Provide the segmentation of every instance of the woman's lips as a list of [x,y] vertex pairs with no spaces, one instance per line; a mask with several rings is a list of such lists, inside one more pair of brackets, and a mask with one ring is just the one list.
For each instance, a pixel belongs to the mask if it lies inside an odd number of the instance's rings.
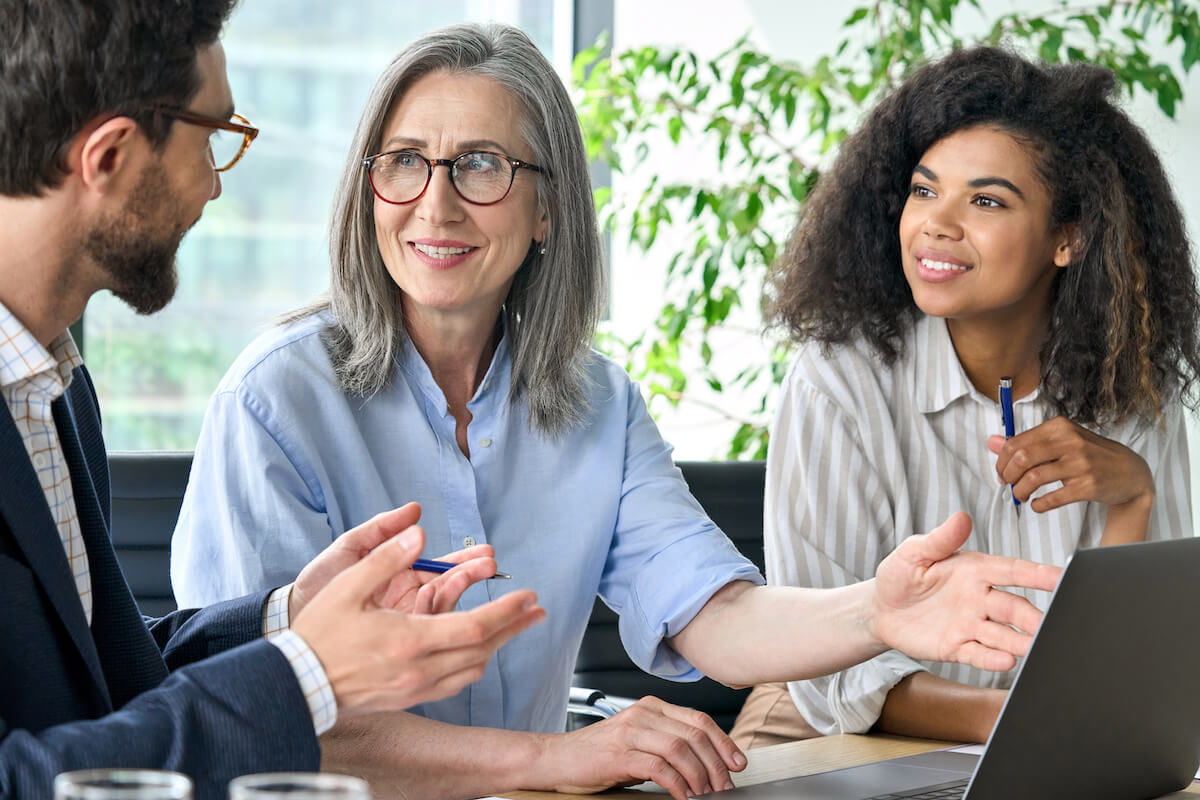
[[429,266],[440,269],[446,269],[459,265],[468,259],[478,248],[473,246],[455,243],[456,244],[410,242],[409,245],[420,261]]
[[943,260],[932,257],[925,257],[917,256],[916,261],[916,269],[918,277],[922,280],[929,282],[945,282],[955,279],[972,270],[971,266],[948,260]]

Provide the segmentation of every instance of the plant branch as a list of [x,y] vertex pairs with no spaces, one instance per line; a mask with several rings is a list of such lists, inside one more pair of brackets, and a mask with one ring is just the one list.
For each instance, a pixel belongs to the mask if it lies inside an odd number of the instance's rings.
[[763,424],[763,420],[741,416],[731,412],[725,407],[690,394],[662,390],[658,393],[677,404],[683,402],[715,412],[719,416],[729,421],[744,425],[757,426]]

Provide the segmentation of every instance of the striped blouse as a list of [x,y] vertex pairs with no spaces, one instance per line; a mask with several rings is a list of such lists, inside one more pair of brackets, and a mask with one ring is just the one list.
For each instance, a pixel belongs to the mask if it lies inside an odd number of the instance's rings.
[[[826,587],[842,585],[872,577],[879,562],[906,537],[935,528],[956,510],[966,510],[975,522],[967,549],[1061,565],[1077,547],[1097,546],[1104,529],[1106,507],[1089,501],[1038,514],[1025,506],[1017,516],[1008,487],[1000,484],[994,468],[996,457],[985,447],[988,435],[1004,433],[999,406],[975,390],[960,365],[943,319],[922,316],[906,335],[903,354],[888,367],[861,341],[824,351],[813,343],[801,350],[785,381],[769,447],[765,504],[765,544],[768,581],[773,584]],[[961,683],[994,688],[1009,688],[1016,672],[991,673],[958,664],[919,662],[893,651],[832,676],[788,684],[798,710],[823,734],[864,732],[876,722],[889,690],[908,675],[921,670]],[[1131,448],[1146,460],[1153,474],[1157,493],[1147,538],[1160,539],[1192,535],[1188,451],[1181,409],[1177,402],[1165,411],[1162,426],[1132,419],[1097,432]],[[1036,391],[1014,403],[1017,431],[1027,430],[1055,416],[1051,406]],[[1044,609],[1046,593],[1027,591],[1024,595]],[[1055,482],[1036,491],[1035,498],[1062,486]]]

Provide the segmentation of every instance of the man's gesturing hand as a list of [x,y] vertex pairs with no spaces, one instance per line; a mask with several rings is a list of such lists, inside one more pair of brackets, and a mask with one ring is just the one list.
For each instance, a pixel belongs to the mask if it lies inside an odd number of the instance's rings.
[[380,604],[393,580],[419,556],[424,542],[423,530],[414,526],[387,539],[359,561],[334,575],[292,622],[291,629],[306,641],[323,665],[338,703],[339,716],[345,718],[375,711],[396,710],[449,696],[482,676],[491,654],[513,636],[545,618],[533,592],[521,589],[470,611],[430,615],[405,613]]
[[[441,557],[461,566],[443,574],[406,569],[398,572],[376,598],[381,606],[400,611],[423,613],[438,613],[453,609],[462,593],[473,583],[492,577],[497,570],[491,545],[478,545]],[[416,524],[421,516],[418,503],[409,503],[401,507],[381,514],[339,536],[301,571],[294,584],[289,599],[289,619],[297,617],[308,602],[336,576],[359,561],[388,539]]]
[[878,640],[917,659],[962,662],[984,670],[1001,671],[1013,668],[1017,657],[1025,655],[1042,614],[1026,599],[994,587],[1002,586],[1023,587],[1048,591],[1054,590],[1062,569],[1026,561],[966,551],[957,552],[970,535],[971,519],[960,511],[929,534],[913,536],[901,543],[880,565],[876,572],[874,632]]

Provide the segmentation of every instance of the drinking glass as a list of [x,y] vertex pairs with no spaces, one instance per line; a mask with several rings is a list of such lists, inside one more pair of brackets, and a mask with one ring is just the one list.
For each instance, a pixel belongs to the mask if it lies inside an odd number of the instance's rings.
[[73,771],[59,774],[54,781],[54,800],[192,800],[192,781],[186,776],[177,772],[139,769],[108,768]]
[[330,773],[283,772],[248,775],[236,778],[229,784],[229,800],[370,800],[369,784],[359,778]]

